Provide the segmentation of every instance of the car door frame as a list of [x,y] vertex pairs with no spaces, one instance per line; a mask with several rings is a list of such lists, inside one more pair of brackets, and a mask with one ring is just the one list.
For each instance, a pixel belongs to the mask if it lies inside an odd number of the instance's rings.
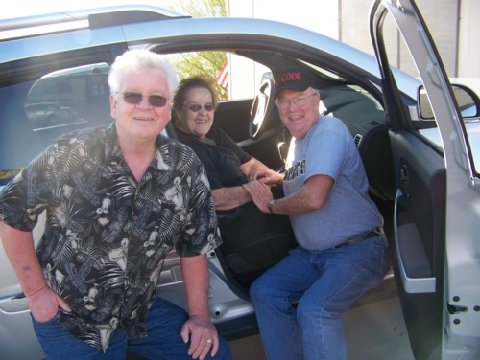
[[[395,267],[400,298],[415,358],[472,359],[480,356],[480,332],[479,309],[480,289],[477,278],[480,271],[480,246],[475,236],[480,228],[480,181],[474,168],[465,128],[441,59],[415,3],[410,0],[389,1],[385,0],[376,0],[372,5],[370,16],[370,27],[373,45],[380,69],[384,99],[391,126],[390,131],[395,162],[395,174],[397,186],[396,221],[400,212],[414,214],[414,208],[419,203],[411,200],[403,187],[412,180],[400,162],[403,156],[408,155],[410,164],[419,174],[426,171],[433,175],[442,169],[428,169],[432,164],[425,163],[429,155],[438,160],[433,146],[419,136],[412,128],[407,109],[403,106],[388,61],[383,43],[382,26],[387,13],[391,15],[402,35],[419,72],[432,107],[444,143],[443,153],[445,189],[441,190],[442,174],[438,175],[440,183],[438,191],[442,192],[437,211],[444,212],[444,224],[439,224],[437,237],[441,238],[444,252],[440,257],[443,266],[442,273],[434,274],[435,269],[431,268],[433,276],[424,275],[414,278],[405,273],[405,263],[414,261],[415,251],[401,251],[405,243],[416,239],[422,243],[414,222],[406,232],[404,224],[395,224],[396,263]],[[418,329],[428,330],[429,316],[424,316],[429,302],[424,300],[430,296],[440,298],[439,313],[431,312],[430,316],[441,316],[433,325],[442,327],[432,330],[440,336],[431,338]],[[414,149],[401,154],[399,149],[405,149],[412,144]],[[394,147],[401,142],[407,145]],[[419,342],[431,340],[429,344]],[[432,176],[431,181],[438,181]]]

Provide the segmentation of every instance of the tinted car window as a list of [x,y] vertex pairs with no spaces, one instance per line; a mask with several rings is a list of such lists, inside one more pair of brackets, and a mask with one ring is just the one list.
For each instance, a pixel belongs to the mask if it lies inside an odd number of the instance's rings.
[[6,184],[21,168],[26,166],[39,152],[61,134],[80,128],[96,126],[110,122],[108,99],[109,94],[107,80],[109,66],[105,63],[101,63],[55,71],[37,79],[22,82],[0,88],[0,98],[3,105],[0,109],[1,132],[0,137],[0,185]]

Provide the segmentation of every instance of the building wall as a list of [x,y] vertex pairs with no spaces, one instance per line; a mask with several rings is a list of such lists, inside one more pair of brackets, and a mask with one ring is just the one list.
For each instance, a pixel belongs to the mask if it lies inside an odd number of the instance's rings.
[[[442,57],[446,71],[449,77],[458,77],[459,41],[460,0],[421,0],[416,2]],[[340,40],[359,48],[368,53],[373,54],[368,26],[369,12],[372,0],[339,0],[340,14]],[[412,74],[416,73],[414,66],[410,61],[410,57],[405,46],[393,27],[389,36],[390,40],[390,55],[393,64],[405,71]]]
[[[298,26],[327,35],[335,39],[339,39],[338,12],[338,0],[320,0],[321,6],[319,10],[309,11],[312,7],[318,10],[318,0],[295,0],[295,6],[285,0],[227,0],[227,15],[235,17],[252,17],[283,22]],[[229,60],[231,67],[236,69],[236,72],[229,72],[229,99],[238,99],[251,98],[260,84],[263,75],[267,69],[263,66],[259,65],[254,65],[252,62],[240,57],[233,56],[229,56]]]
[[227,0],[227,12],[229,16],[240,17],[250,17],[274,20],[291,24],[305,28],[338,39],[338,4],[339,0],[295,0],[291,1],[283,0]]
[[462,0],[461,5],[459,27],[459,47],[458,70],[458,77],[467,78],[480,78],[480,42],[479,38],[480,30],[480,0]]
[[[285,0],[226,0],[229,16],[255,17],[275,20],[289,23],[300,26],[345,42],[368,53],[373,54],[369,30],[369,12],[373,0],[295,0],[295,6]],[[480,78],[480,41],[477,39],[480,33],[480,0],[415,0],[442,57],[448,76],[452,78]],[[417,73],[399,35],[391,25],[392,29],[388,35],[389,41],[389,54],[394,64],[403,70],[414,75]],[[249,87],[255,88],[264,70],[251,68],[255,74]],[[235,93],[238,88],[234,86],[230,90]],[[247,78],[243,72],[242,83]],[[231,81],[235,85],[235,78]]]

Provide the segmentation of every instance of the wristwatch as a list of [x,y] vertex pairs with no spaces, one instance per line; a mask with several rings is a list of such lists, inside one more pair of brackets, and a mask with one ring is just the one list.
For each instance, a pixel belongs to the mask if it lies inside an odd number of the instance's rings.
[[270,200],[268,204],[268,208],[271,214],[274,214],[273,209],[274,206],[276,202],[276,199],[271,199],[273,200]]

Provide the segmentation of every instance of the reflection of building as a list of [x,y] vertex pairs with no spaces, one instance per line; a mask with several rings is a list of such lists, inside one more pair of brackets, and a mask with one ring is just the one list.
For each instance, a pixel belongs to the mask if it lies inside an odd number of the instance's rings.
[[[369,29],[369,11],[373,0],[295,0],[294,10],[289,2],[283,2],[276,0],[252,0],[247,2],[243,0],[228,0],[228,16],[255,17],[276,20],[297,25],[342,41],[373,55]],[[441,54],[448,76],[454,78],[480,78],[480,42],[476,38],[480,32],[480,0],[417,0],[416,2]],[[397,34],[392,32],[390,42],[391,46],[390,50],[392,62],[405,71],[411,73],[412,64],[408,62],[410,57],[399,40]],[[258,69],[251,65],[245,65],[245,71],[249,71],[253,74],[252,87],[259,84],[263,69]],[[242,97],[235,85],[230,90],[233,97]],[[247,78],[242,70],[241,82],[245,82]],[[231,84],[235,84],[235,74],[231,74]]]

